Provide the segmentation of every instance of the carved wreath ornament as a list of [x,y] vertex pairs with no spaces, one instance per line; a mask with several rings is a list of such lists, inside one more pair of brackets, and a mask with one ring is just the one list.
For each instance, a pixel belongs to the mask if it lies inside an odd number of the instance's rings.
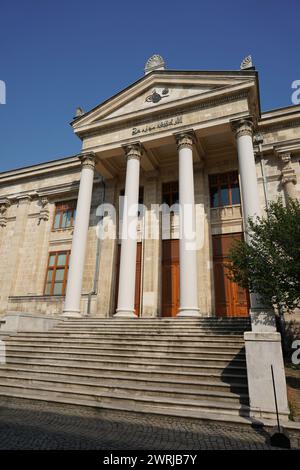
[[168,88],[164,88],[161,93],[161,94],[154,90],[153,91],[151,95],[147,96],[145,101],[148,102],[157,103],[163,98],[168,96],[169,94],[169,90]]

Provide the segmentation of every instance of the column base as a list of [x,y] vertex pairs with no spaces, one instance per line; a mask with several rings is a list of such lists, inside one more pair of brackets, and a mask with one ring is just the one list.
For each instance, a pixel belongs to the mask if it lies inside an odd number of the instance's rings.
[[115,314],[114,315],[114,319],[115,317],[132,318],[138,318],[134,310],[117,309]]
[[200,310],[197,308],[180,308],[178,311],[176,316],[179,317],[200,317]]
[[64,310],[62,316],[64,317],[68,317],[73,318],[71,317],[77,318],[81,318],[82,316],[80,311],[74,310]]

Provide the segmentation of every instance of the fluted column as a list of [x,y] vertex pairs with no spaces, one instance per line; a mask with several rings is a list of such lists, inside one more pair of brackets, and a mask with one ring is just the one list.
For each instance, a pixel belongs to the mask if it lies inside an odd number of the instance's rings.
[[142,151],[140,143],[135,143],[125,147],[125,151],[127,162],[126,175],[125,192],[122,225],[122,234],[119,279],[118,296],[118,304],[115,316],[120,317],[135,317],[134,303],[135,295],[136,262],[137,242],[138,201],[139,193],[140,160]]
[[187,132],[176,135],[179,160],[179,195],[180,217],[180,231],[179,250],[180,272],[180,307],[177,316],[200,316],[198,305],[197,274],[197,254],[196,250],[195,213],[194,183],[193,162],[193,132]]
[[93,185],[95,164],[95,155],[91,152],[80,156],[82,164],[81,175],[79,189],[76,212],[76,216],[73,236],[66,293],[63,315],[73,317],[81,316],[80,311],[80,306],[82,285],[88,232]]

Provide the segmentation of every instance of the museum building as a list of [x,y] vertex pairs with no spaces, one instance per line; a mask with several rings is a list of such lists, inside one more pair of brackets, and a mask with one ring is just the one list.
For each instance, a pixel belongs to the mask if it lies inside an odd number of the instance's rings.
[[[300,105],[262,112],[260,106],[258,74],[248,57],[237,71],[189,71],[167,70],[161,56],[155,55],[147,61],[143,77],[86,113],[79,107],[71,124],[75,134],[82,142],[81,154],[0,173],[0,315],[19,319],[29,314],[32,322],[36,318],[74,319],[97,318],[131,319],[182,318],[250,318],[253,331],[267,335],[276,334],[273,316],[261,306],[257,298],[231,281],[226,274],[227,255],[233,242],[247,237],[246,228],[248,218],[263,215],[268,203],[280,196],[285,200],[300,196]],[[194,235],[194,249],[190,249],[184,226],[188,216]],[[130,221],[136,229],[136,237],[124,236],[124,228]],[[136,209],[130,212],[123,208],[127,205]],[[171,207],[169,213],[156,208]]]

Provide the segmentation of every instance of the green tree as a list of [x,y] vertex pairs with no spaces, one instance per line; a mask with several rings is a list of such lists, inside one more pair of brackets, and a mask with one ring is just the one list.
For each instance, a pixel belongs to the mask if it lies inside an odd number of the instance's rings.
[[242,287],[248,288],[250,292],[257,292],[264,304],[277,308],[280,313],[289,312],[300,306],[300,206],[299,201],[289,199],[285,207],[281,198],[275,202],[271,202],[265,216],[252,220],[248,219],[248,241],[238,241],[234,243],[229,254],[229,261],[227,265],[229,272],[228,277]]

